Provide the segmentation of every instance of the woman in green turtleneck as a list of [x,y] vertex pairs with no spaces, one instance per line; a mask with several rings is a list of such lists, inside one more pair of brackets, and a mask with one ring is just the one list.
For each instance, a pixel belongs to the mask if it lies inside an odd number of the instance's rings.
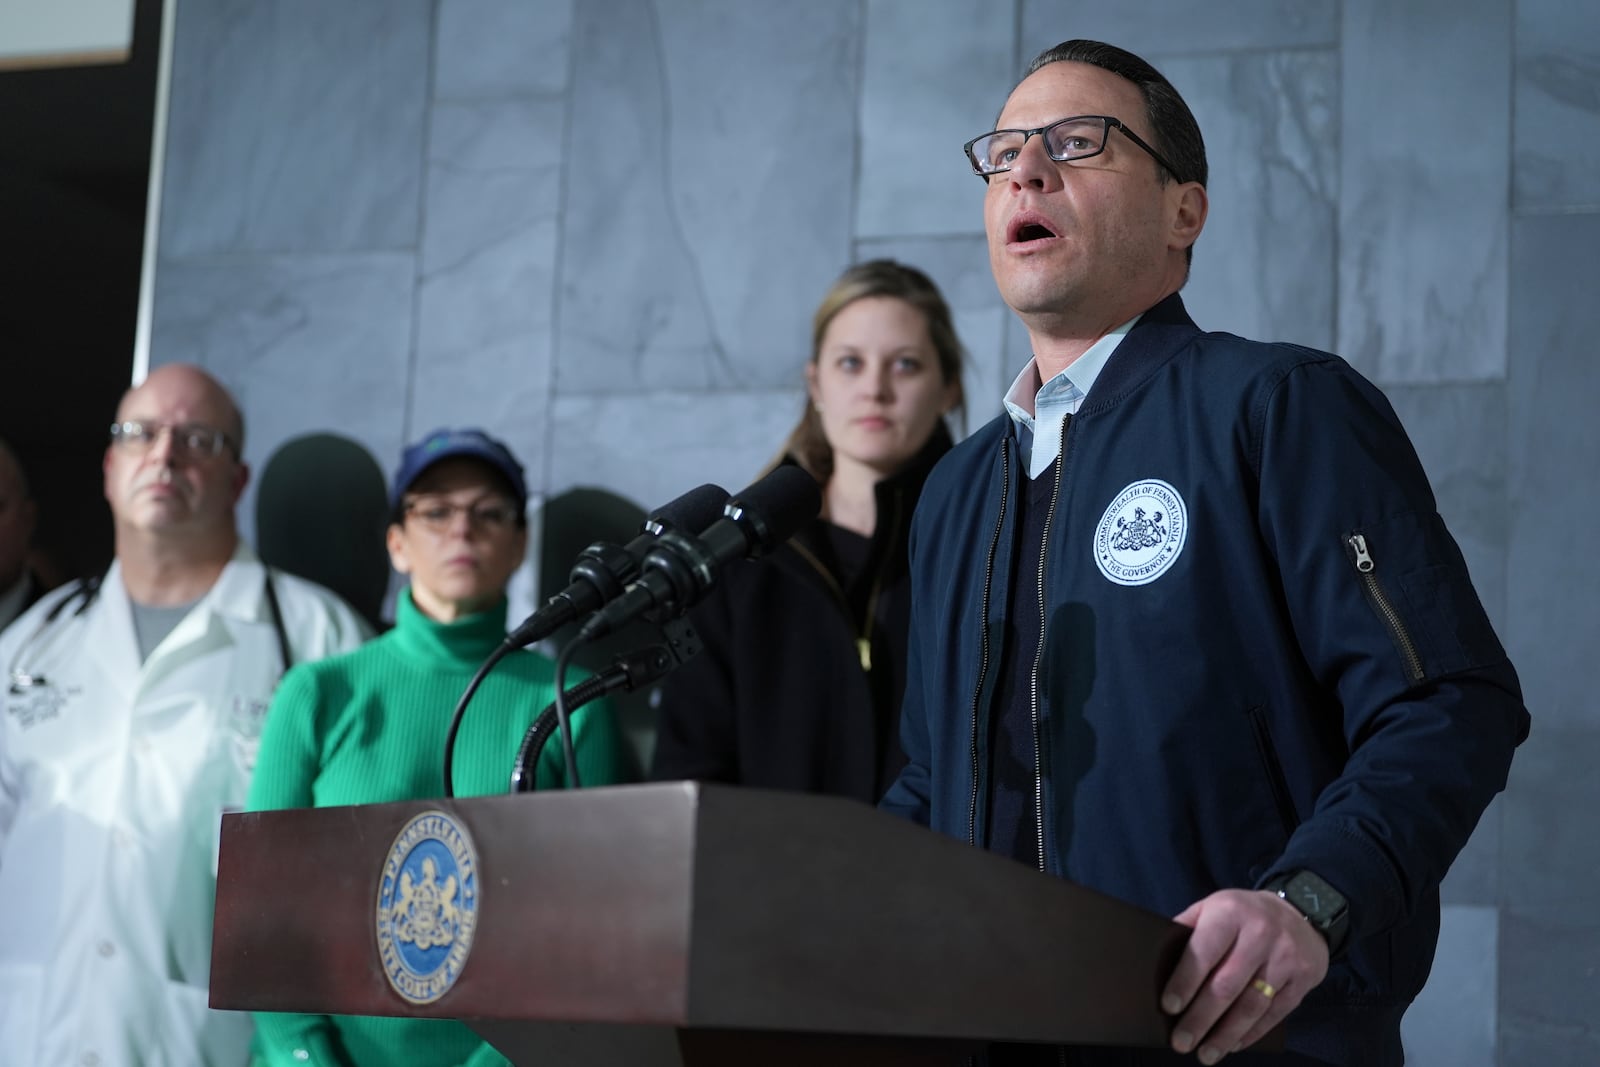
[[[451,712],[473,674],[506,635],[506,584],[524,556],[526,490],[521,466],[501,443],[476,430],[437,431],[406,450],[391,491],[392,520],[386,541],[395,569],[412,580],[398,599],[396,627],[353,653],[297,666],[284,676],[267,718],[249,797],[250,810],[373,803],[440,796],[442,752]],[[435,1020],[258,1013],[255,1063],[260,1067],[357,1067],[403,1063],[417,1067],[487,1067],[508,1062],[461,1023]],[[554,667],[543,655],[514,651],[498,664],[476,692],[456,740],[453,775],[457,796],[506,792],[515,755],[532,718],[554,698]],[[585,785],[616,783],[629,778],[628,749],[603,700],[581,707],[571,716],[579,773]],[[535,771],[537,789],[561,784],[564,776],[560,750],[547,745]]]

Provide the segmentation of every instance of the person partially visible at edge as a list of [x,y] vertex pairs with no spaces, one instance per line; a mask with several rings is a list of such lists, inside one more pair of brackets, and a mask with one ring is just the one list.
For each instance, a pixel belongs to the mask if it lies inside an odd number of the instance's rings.
[[[398,598],[396,626],[356,652],[295,669],[285,677],[269,716],[248,808],[262,810],[376,803],[443,796],[442,761],[450,715],[474,674],[507,635],[507,583],[525,555],[527,490],[522,466],[502,443],[475,429],[437,430],[405,450],[392,484],[387,545],[392,565],[411,582]],[[500,1065],[507,1061],[463,1024],[448,1020],[258,1013],[255,1064],[289,1067]],[[554,665],[541,654],[516,650],[495,665],[471,700],[454,747],[453,790],[459,796],[505,793],[525,730],[554,697]],[[586,704],[571,714],[579,776],[585,787],[628,780],[630,753],[606,701]],[[535,788],[560,788],[566,781],[560,746],[546,745],[535,768]],[[575,670],[566,679],[570,687],[584,676]]]
[[925,273],[893,261],[877,260],[852,266],[832,285],[815,312],[806,406],[779,462],[800,464],[824,489],[822,514],[772,555],[730,568],[708,599],[690,612],[705,649],[665,681],[651,777],[698,779],[877,800],[905,761],[898,742],[898,708],[904,683],[909,594],[905,547],[912,512],[929,469],[952,444],[944,417],[961,404],[962,353],[945,300]]
[[1285,1021],[1289,1053],[1261,1062],[1379,1066],[1401,1064],[1400,1018],[1427,978],[1438,934],[1440,882],[1506,775],[1530,723],[1516,675],[1481,606],[1410,441],[1382,393],[1335,355],[1200,331],[1178,297],[1208,211],[1204,144],[1191,112],[1171,84],[1137,55],[1081,39],[1041,53],[1004,104],[994,130],[967,144],[969,162],[982,179],[991,268],[1002,296],[1028,330],[1034,354],[1005,395],[1005,412],[953,450],[929,477],[911,535],[913,626],[902,730],[908,761],[882,808],[1176,920],[1193,930],[1160,999],[1173,1021],[1171,1053],[994,1048],[990,1063],[1215,1063]]
[[11,447],[0,438],[0,631],[41,597],[46,590],[44,584],[27,564],[37,517],[37,510],[24,469]]
[[250,475],[242,459],[244,420],[227,390],[197,366],[161,365],[121,399],[103,460],[104,491],[114,522],[115,559],[106,574],[49,592],[0,636],[0,662],[8,672],[0,725],[0,1046],[8,1063],[237,1065],[248,1056],[250,1017],[207,1007],[220,815],[243,805],[266,711],[281,673],[290,665],[356,647],[368,633],[353,611],[328,590],[264,566],[238,536],[234,509]]

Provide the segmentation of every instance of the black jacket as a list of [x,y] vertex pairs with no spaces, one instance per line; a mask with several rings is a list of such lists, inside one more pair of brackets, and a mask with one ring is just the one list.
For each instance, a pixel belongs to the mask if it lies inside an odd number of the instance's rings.
[[843,795],[875,803],[905,763],[899,740],[899,705],[904,686],[910,599],[906,547],[912,512],[930,468],[952,445],[942,424],[910,465],[876,487],[878,522],[863,565],[852,580],[842,581],[832,545],[837,532],[819,518],[771,556],[729,567],[715,591],[689,614],[705,648],[677,670],[663,686],[652,778],[714,781],[801,792]]

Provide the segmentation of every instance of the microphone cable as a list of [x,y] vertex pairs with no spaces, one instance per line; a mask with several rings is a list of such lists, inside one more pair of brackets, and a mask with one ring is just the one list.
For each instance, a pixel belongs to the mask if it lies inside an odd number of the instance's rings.
[[564,764],[566,773],[566,788],[571,789],[581,788],[569,712],[565,698],[565,673],[573,652],[581,643],[577,641],[571,641],[560,653],[556,661],[555,672],[555,693],[554,708],[561,738]]
[[498,662],[518,647],[509,640],[501,643],[480,666],[463,692],[453,712],[446,734],[443,756],[443,773],[444,797],[453,799],[453,753],[457,736],[468,704],[484,679]]

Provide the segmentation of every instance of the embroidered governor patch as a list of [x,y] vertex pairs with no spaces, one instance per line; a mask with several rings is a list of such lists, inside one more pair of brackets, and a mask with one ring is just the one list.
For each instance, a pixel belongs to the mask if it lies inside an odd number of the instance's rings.
[[1187,510],[1181,495],[1168,483],[1153,478],[1132,483],[1122,490],[1108,507],[1098,525],[1094,541],[1095,562],[1106,579],[1120,585],[1133,586],[1148,584],[1162,575],[1182,553],[1187,533]]

